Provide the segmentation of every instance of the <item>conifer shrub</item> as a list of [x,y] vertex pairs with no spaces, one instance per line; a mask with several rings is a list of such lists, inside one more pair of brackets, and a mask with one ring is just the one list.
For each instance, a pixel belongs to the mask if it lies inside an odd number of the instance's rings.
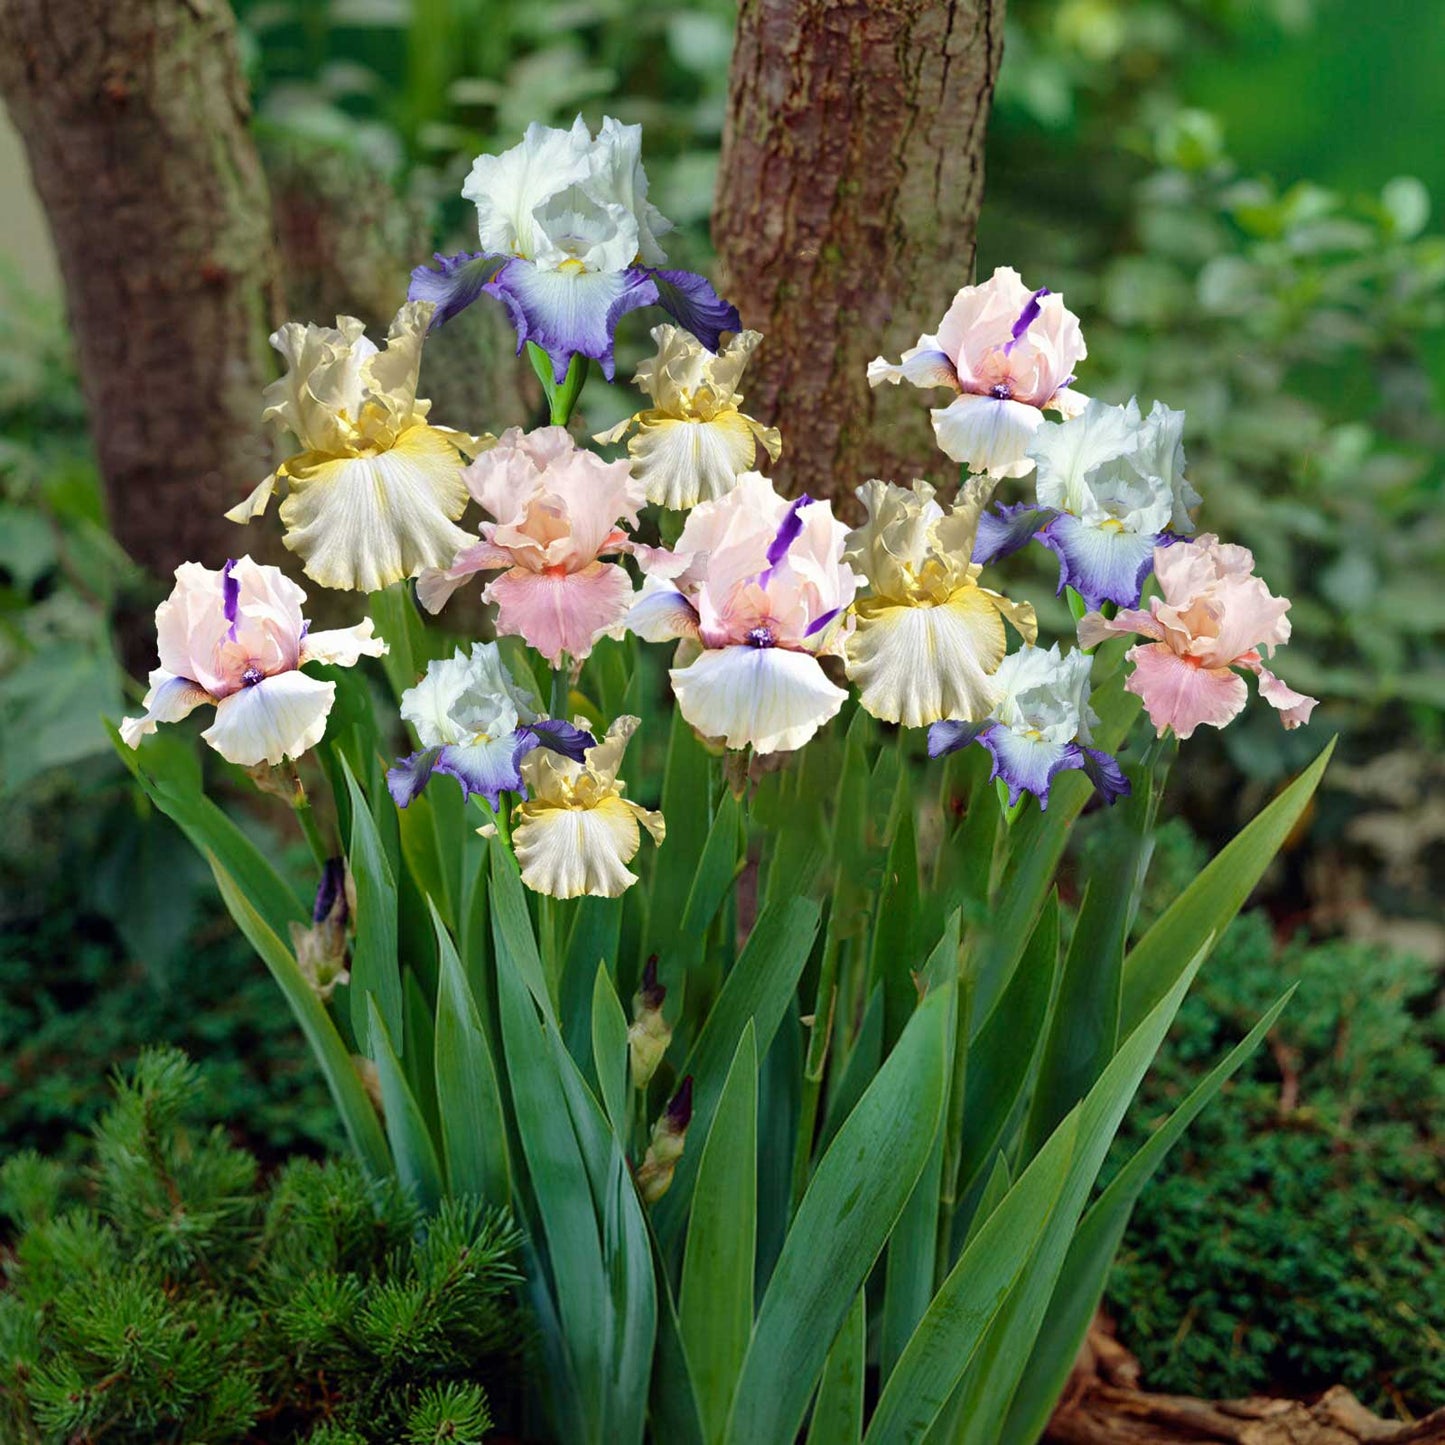
[[452,1200],[426,1220],[398,1184],[371,1182],[353,1161],[293,1160],[268,1183],[251,1155],[231,1145],[222,1130],[194,1128],[200,1074],[176,1049],[151,1049],[116,1086],[114,1103],[95,1125],[90,1163],[84,1171],[22,1151],[0,1167],[0,1211],[14,1227],[0,1298],[0,1440],[35,1445],[97,1442],[307,1442],[311,1445],[478,1443],[492,1422],[487,1391],[516,1372],[522,1331],[513,1303],[517,1236],[506,1214],[471,1200]]

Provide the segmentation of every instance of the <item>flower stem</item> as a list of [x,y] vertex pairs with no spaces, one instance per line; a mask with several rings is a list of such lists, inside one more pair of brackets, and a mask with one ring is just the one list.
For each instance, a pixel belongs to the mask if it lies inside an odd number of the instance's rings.
[[563,654],[560,665],[552,670],[549,707],[551,719],[559,721],[567,721],[570,693],[570,660]]
[[563,382],[557,383],[551,357],[537,344],[529,341],[526,345],[528,358],[541,383],[548,402],[550,424],[566,426],[588,375],[588,362],[586,357],[574,353],[570,358]]
[[292,763],[289,770],[292,789],[290,801],[295,816],[312,854],[317,866],[324,870],[332,857],[336,855],[336,850],[329,848],[324,839],[297,769]]

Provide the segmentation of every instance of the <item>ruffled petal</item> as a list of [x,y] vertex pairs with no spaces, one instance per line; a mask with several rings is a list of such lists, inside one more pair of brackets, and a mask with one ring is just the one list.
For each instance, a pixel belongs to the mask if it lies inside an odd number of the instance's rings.
[[1178,655],[1162,642],[1134,646],[1126,656],[1136,665],[1125,685],[1127,690],[1140,697],[1160,736],[1170,727],[1181,740],[1189,738],[1197,727],[1205,724],[1219,728],[1226,726],[1245,706],[1248,691],[1242,677],[1226,668],[1211,668],[1198,665],[1194,660]]
[[720,298],[706,277],[684,270],[660,269],[650,273],[656,292],[656,301],[677,323],[694,336],[710,351],[717,352],[721,349],[722,332],[739,332],[742,328],[739,312],[736,307]]
[[597,740],[590,732],[566,720],[538,719],[516,730],[518,759],[540,746],[576,762],[583,762],[589,749],[597,747]]
[[321,740],[334,699],[335,684],[292,671],[269,676],[254,686],[245,687],[218,701],[215,721],[201,736],[225,758],[239,766],[254,766],[264,762],[275,766],[287,758],[298,758]]
[[375,635],[373,620],[368,618],[351,627],[306,633],[301,642],[300,662],[313,661],[345,667],[355,665],[361,656],[381,657],[389,651],[385,640]]
[[759,754],[799,749],[839,710],[847,694],[829,680],[813,655],[784,649],[741,645],[705,651],[688,666],[670,670],[674,694],[684,719],[705,737],[722,738],[730,749],[751,746]]
[[523,784],[518,764],[521,757],[535,745],[533,738],[511,733],[468,745],[448,745],[440,747],[433,771],[448,774],[460,784],[464,799],[476,794],[484,796],[494,809],[500,807],[500,796],[503,791],[521,791]]
[[949,406],[931,411],[938,445],[950,458],[973,471],[997,477],[1016,477],[1025,475],[1033,468],[1027,452],[1033,434],[1043,423],[1043,414],[1037,407],[1021,402],[971,394],[959,395]]
[[946,386],[956,391],[960,385],[952,359],[941,349],[935,336],[923,336],[917,345],[904,351],[898,364],[890,363],[881,355],[868,364],[867,379],[871,388],[886,383],[896,385],[906,380],[919,389]]
[[980,565],[988,565],[1021,549],[1045,526],[1058,515],[1053,508],[1024,503],[1000,504],[980,515],[970,560]]
[[1292,729],[1308,722],[1319,700],[1294,690],[1263,666],[1256,664],[1253,669],[1257,673],[1259,691],[1262,697],[1281,713],[1281,721],[1286,729]]
[[992,725],[987,721],[975,723],[956,720],[942,720],[929,725],[927,749],[930,758],[938,758],[960,750],[976,741],[984,730]]
[[515,568],[494,579],[483,592],[484,599],[498,604],[497,630],[500,635],[520,635],[555,667],[565,652],[576,661],[586,657],[599,636],[623,628],[633,599],[632,582],[622,565],[595,561],[579,571],[554,575]]
[[660,642],[683,638],[696,638],[699,634],[699,621],[696,609],[680,592],[660,580],[649,578],[637,600],[633,603],[627,618],[627,628],[645,641]]
[[397,807],[406,808],[425,787],[443,749],[439,746],[424,749],[398,760],[387,772],[386,779],[388,789]]
[[857,625],[846,647],[847,674],[859,688],[861,706],[878,719],[916,728],[947,719],[977,722],[987,718],[998,698],[991,677],[1004,657],[1006,641],[1003,619],[993,600],[979,588],[966,588],[945,604],[934,606],[887,605],[875,608],[866,602],[858,608]]
[[507,256],[482,253],[462,253],[450,257],[437,253],[433,256],[438,269],[422,264],[411,272],[408,300],[430,302],[436,307],[429,324],[434,330],[462,311],[478,298],[508,260]]
[[513,562],[511,553],[486,541],[475,542],[458,552],[449,567],[424,569],[418,576],[417,585],[418,600],[429,613],[437,614],[457,589],[480,572],[509,568]]
[[1070,513],[1061,513],[1040,532],[1038,539],[1058,557],[1060,565],[1059,593],[1067,586],[1073,587],[1089,609],[1098,609],[1106,600],[1130,609],[1138,605],[1144,584],[1154,567],[1156,536],[1089,526]]
[[1059,772],[1084,767],[1082,750],[1074,743],[1055,743],[1023,736],[1002,725],[994,724],[984,729],[979,737],[995,761],[989,780],[1002,779],[1008,790],[1010,806],[1016,805],[1023,793],[1031,793],[1038,799],[1041,809],[1046,810],[1052,781]]
[[1150,610],[1127,609],[1120,611],[1112,620],[1097,612],[1089,613],[1079,620],[1077,634],[1080,647],[1087,649],[1095,647],[1113,635],[1139,634],[1156,640],[1163,640],[1166,631]]
[[640,821],[654,819],[659,833],[662,825],[659,815],[649,815],[624,799],[611,796],[592,807],[562,807],[533,802],[525,803],[518,809],[513,841],[524,884],[534,891],[559,899],[586,895],[617,898],[638,879],[626,866],[640,848]]
[[1082,745],[1080,750],[1083,756],[1083,769],[1107,806],[1111,805],[1121,797],[1128,796],[1132,790],[1130,782],[1117,761],[1113,756],[1101,750]]
[[392,449],[372,455],[327,460],[290,474],[291,492],[280,508],[287,546],[303,558],[306,574],[326,587],[373,592],[432,567],[444,567],[473,539],[454,523],[466,508],[469,494],[461,477],[463,462],[454,443],[430,426],[416,426],[405,431]]
[[573,354],[597,360],[609,382],[614,376],[614,329],[623,314],[658,301],[658,287],[649,271],[636,267],[617,272],[554,270],[541,271],[529,260],[510,258],[484,289],[504,301],[518,335],[518,352],[530,340],[546,351],[553,363],[555,381],[563,382]]
[[286,473],[284,467],[262,480],[242,502],[224,513],[226,519],[243,525],[264,513],[281,477]]
[[684,510],[730,491],[739,475],[753,467],[760,435],[773,452],[778,433],[771,429],[753,430],[757,426],[735,410],[724,410],[711,420],[677,419],[647,412],[638,417],[638,434],[628,443],[634,475],[644,483],[648,501],[673,510]]
[[155,732],[159,723],[179,722],[197,707],[214,700],[206,690],[190,679],[177,676],[161,668],[152,671],[149,676],[149,688],[143,700],[145,714],[138,718],[126,718],[120,724],[119,733],[126,746],[135,749],[142,738]]

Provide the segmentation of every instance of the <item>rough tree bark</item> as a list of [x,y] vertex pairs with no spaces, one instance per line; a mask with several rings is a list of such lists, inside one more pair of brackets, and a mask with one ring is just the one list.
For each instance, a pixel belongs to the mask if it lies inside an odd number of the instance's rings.
[[188,557],[216,566],[241,545],[258,546],[221,514],[271,468],[270,447],[259,426],[259,391],[274,372],[266,337],[279,315],[276,262],[266,182],[247,126],[248,100],[237,54],[234,17],[226,0],[0,0],[0,90],[24,142],[59,254],[83,383],[115,534],[131,556],[158,578]]
[[725,294],[766,338],[745,381],[749,413],[781,426],[786,447],[774,474],[789,491],[848,500],[859,482],[874,474],[901,481],[941,472],[923,395],[907,387],[869,393],[866,363],[881,352],[892,357],[934,326],[957,287],[972,279],[976,221],[982,196],[984,134],[1002,50],[1004,0],[741,0],[714,223]]

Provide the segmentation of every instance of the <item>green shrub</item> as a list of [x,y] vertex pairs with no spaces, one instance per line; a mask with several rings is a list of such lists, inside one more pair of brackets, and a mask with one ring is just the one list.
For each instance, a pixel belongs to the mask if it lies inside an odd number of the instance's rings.
[[1263,912],[1241,918],[1223,938],[1184,1006],[1115,1148],[1122,1160],[1286,983],[1297,980],[1298,991],[1271,1038],[1225,1089],[1226,1098],[1197,1120],[1140,1200],[1109,1286],[1107,1302],[1151,1389],[1218,1397],[1265,1391],[1308,1393],[1342,1382],[1376,1407],[1429,1409],[1445,1398],[1445,1198],[1438,1167],[1445,1147],[1445,1076],[1440,1069],[1442,1029],[1431,1009],[1432,972],[1413,960],[1346,943],[1277,948]]
[[472,1201],[452,1201],[426,1222],[398,1185],[370,1183],[353,1162],[292,1161],[268,1187],[258,1184],[258,1162],[215,1130],[191,1128],[200,1089],[199,1073],[177,1050],[148,1050],[94,1129],[92,1166],[83,1174],[26,1150],[0,1167],[0,1209],[19,1230],[0,1297],[0,1438],[25,1442],[225,1442],[479,1442],[491,1423],[485,1388],[515,1366],[521,1331],[512,1303],[517,1237],[505,1215]]

